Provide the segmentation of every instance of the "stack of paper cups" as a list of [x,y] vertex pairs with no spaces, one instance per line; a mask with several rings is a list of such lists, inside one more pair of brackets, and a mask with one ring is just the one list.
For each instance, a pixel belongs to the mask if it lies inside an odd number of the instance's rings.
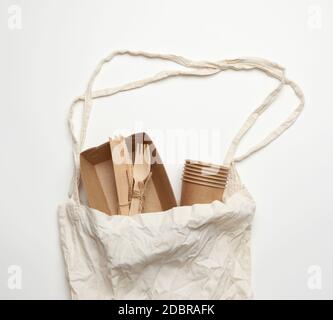
[[186,160],[182,180],[181,206],[191,205],[198,203],[210,203],[215,200],[222,200],[223,193],[226,187],[229,172],[229,168],[219,165],[190,160]]

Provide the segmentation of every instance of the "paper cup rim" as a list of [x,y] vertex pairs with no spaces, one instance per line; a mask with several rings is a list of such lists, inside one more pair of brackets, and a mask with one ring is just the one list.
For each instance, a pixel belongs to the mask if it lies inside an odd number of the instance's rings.
[[198,175],[202,177],[222,178],[227,178],[229,174],[228,172],[222,172],[218,173],[212,172],[208,172],[204,170],[197,170],[190,168],[184,168],[183,172],[189,172],[187,173]]
[[183,175],[184,176],[190,178],[198,179],[204,181],[210,182],[211,181],[215,183],[224,183],[228,180],[227,177],[217,178],[212,177],[208,176],[193,175],[193,174],[188,173],[184,172]]
[[185,165],[195,165],[200,167],[215,168],[229,170],[229,168],[223,165],[221,165],[210,163],[205,162],[201,161],[197,161],[188,159],[185,160]]
[[229,170],[229,168],[223,167],[218,167],[206,166],[202,166],[197,164],[189,163],[185,163],[184,167],[194,168],[197,169],[201,169],[210,170],[216,172],[216,171],[221,172],[228,172]]

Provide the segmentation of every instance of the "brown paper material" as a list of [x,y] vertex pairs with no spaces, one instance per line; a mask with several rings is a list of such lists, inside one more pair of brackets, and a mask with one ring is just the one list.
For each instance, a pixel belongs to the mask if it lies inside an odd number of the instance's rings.
[[204,176],[209,176],[224,177],[228,176],[228,171],[227,171],[209,170],[205,168],[200,169],[194,168],[187,166],[185,166],[184,171],[193,173],[198,174]]
[[104,212],[110,215],[113,214],[117,214],[118,208],[118,200],[115,185],[115,180],[111,155],[109,143],[106,143],[98,147],[92,148],[81,153],[80,157],[81,175],[83,184],[87,197],[89,206]]
[[209,176],[203,176],[191,174],[187,172],[184,172],[183,175],[183,177],[187,178],[192,179],[209,182],[209,183],[213,183],[218,184],[225,185],[227,180],[227,177],[220,178],[216,178]]
[[210,203],[215,200],[222,200],[223,193],[224,189],[189,182],[183,179],[182,186],[181,201],[181,205],[184,206],[198,204]]
[[228,172],[228,168],[218,165],[211,164],[190,160],[186,160],[182,180],[182,184],[181,205],[192,205],[196,203],[209,203],[215,200],[222,200],[223,193],[227,183]]
[[186,160],[185,162],[185,166],[193,166],[198,167],[215,168],[224,170],[228,170],[229,168],[224,166],[210,163],[208,163],[200,161],[190,160]]
[[206,167],[204,166],[195,165],[187,164],[186,162],[185,167],[194,170],[199,170],[199,171],[211,173],[216,174],[223,174],[228,173],[228,169],[224,168],[225,167],[221,168]]
[[[81,173],[83,184],[87,197],[89,206],[96,209],[104,212],[108,214],[117,214],[118,210],[118,199],[115,184],[115,180],[109,142],[98,147],[89,149],[81,153],[80,159],[81,161]],[[125,138],[126,145],[133,162],[135,155],[135,147],[136,143],[141,143],[148,144],[152,152],[153,160],[151,168],[151,177],[146,187],[142,213],[165,211],[177,206],[176,200],[168,177],[165,168],[155,147],[149,136],[145,133],[140,133]]]
[[202,181],[198,179],[196,179],[185,177],[183,175],[182,180],[185,181],[198,184],[203,185],[219,188],[224,188],[226,187],[226,183],[222,184],[218,184],[210,182]]

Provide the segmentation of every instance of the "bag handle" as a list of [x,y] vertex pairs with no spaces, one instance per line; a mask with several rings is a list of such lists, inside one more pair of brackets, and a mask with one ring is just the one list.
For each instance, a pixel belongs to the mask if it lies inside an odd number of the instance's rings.
[[[89,80],[85,94],[76,98],[72,103],[69,112],[68,121],[73,144],[74,170],[71,189],[69,195],[79,202],[79,196],[80,168],[79,157],[86,138],[86,134],[92,106],[93,99],[114,95],[120,92],[127,91],[143,87],[149,84],[163,80],[171,77],[186,76],[208,76],[213,75],[225,70],[258,70],[279,81],[278,87],[270,93],[264,101],[249,117],[233,140],[225,158],[224,164],[229,165],[235,161],[240,161],[266,146],[280,135],[294,123],[304,107],[304,99],[303,94],[296,84],[285,78],[284,69],[278,65],[263,59],[253,58],[248,58],[228,60],[224,60],[215,62],[203,61],[193,61],[180,56],[164,54],[157,54],[138,51],[121,50],[113,52],[101,61],[97,66]],[[171,70],[158,73],[153,76],[116,87],[101,90],[93,91],[93,85],[95,80],[105,64],[109,63],[111,60],[120,55],[140,56],[152,59],[159,59],[172,61],[186,68],[182,70]],[[281,91],[284,85],[290,85],[301,102],[299,105],[289,117],[276,129],[261,142],[252,148],[241,157],[234,158],[240,141],[247,131],[253,126],[257,119],[273,102]],[[76,137],[73,126],[73,117],[75,108],[79,102],[83,102],[83,107],[82,120],[79,138]]]
[[[297,84],[285,77],[284,69],[277,65],[275,65],[279,71],[276,75],[268,64],[269,71],[273,72],[268,75],[279,80],[280,82],[276,89],[271,92],[265,99],[261,105],[251,113],[232,141],[224,161],[224,165],[229,165],[233,162],[239,162],[247,158],[256,152],[262,149],[280,136],[284,132],[293,125],[301,113],[304,107],[305,101],[303,93]],[[249,149],[243,155],[235,157],[235,155],[241,140],[244,136],[253,126],[257,120],[269,107],[276,99],[285,85],[291,87],[294,93],[299,100],[299,104],[284,122],[283,122],[274,130],[270,133],[261,141]],[[265,60],[261,59],[257,59],[260,64]]]

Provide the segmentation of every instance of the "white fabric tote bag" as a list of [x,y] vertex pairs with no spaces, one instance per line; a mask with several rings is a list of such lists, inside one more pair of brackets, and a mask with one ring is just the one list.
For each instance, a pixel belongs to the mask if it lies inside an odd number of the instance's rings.
[[[259,58],[247,58],[212,62],[204,61],[193,61],[177,56],[135,52],[125,50],[114,52],[101,61],[92,75],[84,95],[75,99],[70,109],[69,122],[73,142],[74,158],[74,173],[69,199],[59,207],[59,220],[61,244],[66,266],[67,275],[73,299],[247,299],[252,297],[251,284],[251,261],[250,248],[251,224],[255,209],[255,203],[246,189],[241,183],[235,168],[235,163],[241,161],[267,145],[279,136],[293,124],[303,109],[304,99],[302,92],[296,84],[285,77],[284,69],[276,64]],[[81,204],[79,192],[80,172],[79,155],[83,147],[93,99],[110,96],[120,92],[136,89],[167,78],[182,76],[210,76],[229,69],[234,70],[258,70],[279,81],[276,89],[268,95],[264,101],[248,118],[232,142],[223,165],[230,166],[229,183],[222,199],[209,204],[201,204],[174,208],[165,212],[148,213],[131,216],[114,215],[110,216]],[[179,70],[162,72],[148,78],[113,88],[93,91],[93,84],[102,67],[118,55],[141,56],[172,61],[187,68]],[[235,157],[238,144],[246,132],[253,126],[257,119],[271,104],[279,94],[284,86],[290,86],[301,102],[286,121],[255,146],[242,156]],[[79,139],[74,134],[72,120],[74,111],[79,102],[83,102],[83,115]]]

